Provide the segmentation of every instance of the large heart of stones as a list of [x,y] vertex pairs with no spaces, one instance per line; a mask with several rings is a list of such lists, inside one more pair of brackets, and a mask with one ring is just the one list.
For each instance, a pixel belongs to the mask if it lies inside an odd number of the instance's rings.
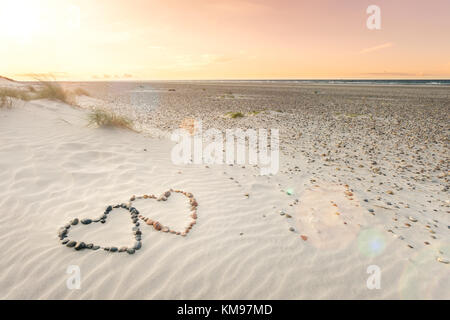
[[[129,202],[107,207],[103,215],[96,219],[82,219],[81,221],[77,218],[72,220],[58,231],[58,236],[61,241],[61,244],[78,251],[84,249],[97,250],[102,249],[109,252],[125,252],[129,254],[133,254],[142,247],[140,226],[139,219],[143,221],[148,225],[152,227],[157,231],[174,234],[175,235],[186,236],[196,223],[197,215],[197,209],[198,203],[191,193],[185,192],[181,190],[176,190],[170,189],[158,197],[154,195],[132,196]],[[86,225],[93,223],[105,223],[109,215],[117,208],[122,208],[127,209],[130,213],[133,227],[132,228],[132,232],[135,238],[135,244],[131,247],[124,246],[119,248],[115,247],[102,247],[91,243],[87,244],[82,241],[76,241],[68,239],[69,230],[80,223]],[[167,201],[172,192],[180,193],[186,196],[190,204],[190,217],[193,219],[183,231],[177,231],[156,221],[142,215],[139,212],[132,204],[136,199],[154,199],[157,201]]]

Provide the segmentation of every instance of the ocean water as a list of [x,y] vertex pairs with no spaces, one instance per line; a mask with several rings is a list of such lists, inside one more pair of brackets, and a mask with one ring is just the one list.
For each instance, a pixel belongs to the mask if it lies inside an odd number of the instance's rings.
[[416,79],[412,80],[408,79],[322,79],[318,80],[314,79],[273,79],[269,80],[217,80],[223,82],[249,82],[272,83],[291,83],[330,84],[367,84],[390,85],[450,85],[450,79]]

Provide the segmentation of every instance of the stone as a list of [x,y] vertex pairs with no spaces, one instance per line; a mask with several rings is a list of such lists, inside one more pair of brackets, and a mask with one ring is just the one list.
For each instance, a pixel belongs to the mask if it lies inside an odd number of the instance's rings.
[[136,241],[136,242],[133,247],[135,250],[139,250],[142,246],[142,243],[140,241]]
[[92,250],[98,250],[100,247],[101,246],[95,245],[92,247]]
[[84,242],[77,242],[74,248],[74,249],[78,251],[84,249],[86,246]]
[[155,230],[160,231],[162,229],[162,225],[158,222],[157,221],[153,223],[153,226]]
[[153,225],[154,223],[155,222],[151,219],[147,219],[146,224],[149,225]]
[[79,220],[80,219],[76,218],[72,220],[71,223],[73,225],[77,225],[79,221]]
[[77,245],[76,241],[70,241],[65,245],[68,247],[75,247],[76,243]]
[[90,219],[83,219],[82,218],[81,223],[86,225],[91,223],[93,221]]
[[128,248],[127,251],[128,254],[134,254],[135,253],[135,249],[131,248]]
[[95,246],[94,245],[93,243],[90,243],[86,245],[86,248],[91,249]]
[[122,247],[117,251],[122,252],[128,251],[126,250],[129,249],[125,246],[123,247]]
[[170,191],[166,191],[164,194],[164,195],[167,199],[171,194]]
[[61,243],[62,245],[66,245],[69,241],[69,239],[64,239]]

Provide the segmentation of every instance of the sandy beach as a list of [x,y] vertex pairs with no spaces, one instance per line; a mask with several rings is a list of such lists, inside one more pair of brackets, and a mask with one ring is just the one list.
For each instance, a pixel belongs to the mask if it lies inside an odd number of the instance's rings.
[[[73,105],[46,99],[29,100],[12,99],[11,108],[0,108],[0,252],[0,299],[449,299],[450,285],[449,117],[450,103],[448,86],[338,85],[294,83],[222,82],[174,82],[94,82],[62,83],[65,90],[83,89],[86,93],[77,95]],[[175,143],[169,136],[187,119],[202,120],[203,129],[260,128],[280,130],[280,164],[277,174],[261,176],[259,165],[174,164],[170,156]],[[118,128],[99,128],[88,124],[89,113],[98,106],[132,119],[135,131]],[[138,198],[130,204],[140,212],[130,219],[130,209],[114,208],[102,223],[72,224],[74,218],[99,220],[108,206],[130,202],[132,195]],[[69,269],[74,266],[80,270],[81,286],[75,290],[68,288]],[[375,266],[381,275],[380,287],[375,289],[368,283],[370,266]],[[99,250],[67,248],[68,240],[101,246]],[[0,86],[29,90],[30,84],[1,79]],[[137,240],[141,246],[131,253],[106,251],[102,248],[133,248]],[[172,189],[167,201],[138,197],[153,194],[157,197]],[[159,231],[143,218],[150,218],[168,229]],[[174,190],[190,192],[199,205],[193,207],[190,198]],[[230,113],[242,113],[240,117],[229,117]],[[61,226],[68,235],[61,238]]]

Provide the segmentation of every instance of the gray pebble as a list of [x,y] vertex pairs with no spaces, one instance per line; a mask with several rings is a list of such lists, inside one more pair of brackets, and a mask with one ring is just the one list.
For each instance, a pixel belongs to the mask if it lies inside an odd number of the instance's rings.
[[77,243],[74,248],[74,249],[78,251],[79,250],[84,249],[86,246],[84,242],[77,242]]
[[77,244],[76,241],[70,241],[65,245],[68,247],[73,247]]

